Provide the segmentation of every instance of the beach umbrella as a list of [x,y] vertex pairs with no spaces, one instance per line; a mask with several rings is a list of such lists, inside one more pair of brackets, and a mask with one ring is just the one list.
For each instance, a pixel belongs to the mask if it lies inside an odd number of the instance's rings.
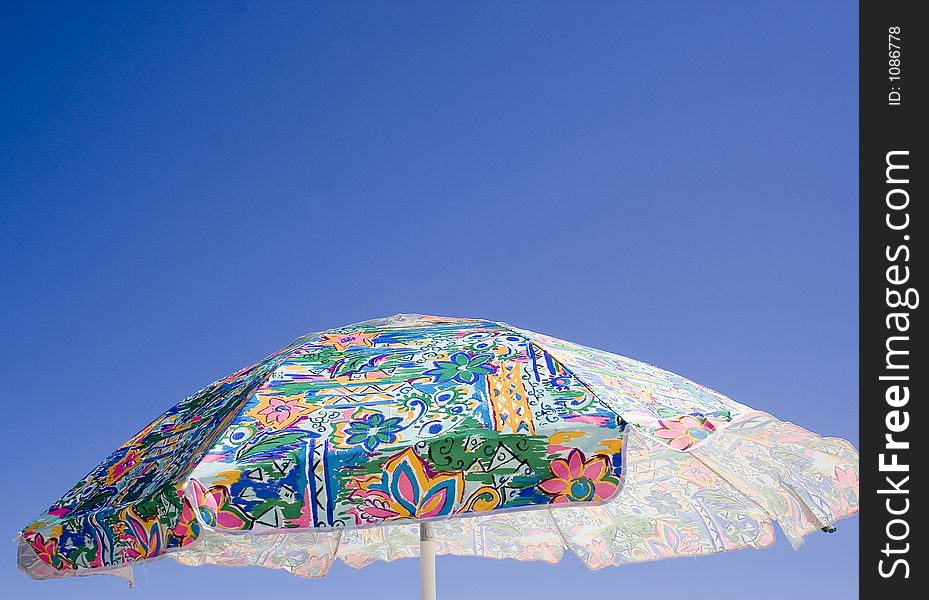
[[679,556],[694,556],[773,544],[775,520],[792,544],[858,511],[858,454],[847,441],[820,436],[739,403],[683,377],[636,360],[488,320],[398,314],[304,336],[260,362],[213,383],[174,406],[122,445],[19,534],[18,564],[27,575],[40,579],[107,573],[131,578],[132,565],[167,555],[186,565],[264,566],[308,577],[324,577],[336,559],[358,569],[374,561],[420,556],[424,598],[435,597],[434,555],[445,554],[557,562],[568,549],[592,569]]

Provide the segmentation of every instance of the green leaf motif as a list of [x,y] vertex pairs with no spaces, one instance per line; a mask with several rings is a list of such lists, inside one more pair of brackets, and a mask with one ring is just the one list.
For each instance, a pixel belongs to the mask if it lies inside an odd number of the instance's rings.
[[284,447],[294,446],[311,433],[303,431],[294,432],[290,432],[284,432],[263,436],[246,445],[242,446],[236,454],[237,460],[243,460]]

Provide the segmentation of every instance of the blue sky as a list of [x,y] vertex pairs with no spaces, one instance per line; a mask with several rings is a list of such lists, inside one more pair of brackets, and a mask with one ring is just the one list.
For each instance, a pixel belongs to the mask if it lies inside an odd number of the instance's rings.
[[[656,363],[818,433],[857,441],[857,4],[848,2],[450,3],[166,3],[2,5],[0,118],[0,352],[6,425],[0,444],[7,480],[0,525],[8,540],[115,447],[163,410],[204,384],[270,353],[304,332],[404,311],[492,318]],[[442,598],[507,597],[564,598],[566,593],[660,597],[679,593],[716,598],[842,598],[857,595],[857,519],[851,519],[835,535],[815,534],[795,553],[783,538],[771,549],[590,572],[571,556],[557,566],[439,557]],[[271,589],[280,597],[416,597],[419,585],[415,560],[374,566],[357,573],[339,564],[325,580],[309,581],[258,569],[187,568],[167,560],[138,569],[136,600],[194,591],[216,597],[258,597]],[[14,545],[8,542],[0,586],[15,598],[123,598],[125,583],[108,577],[36,583],[17,573]]]

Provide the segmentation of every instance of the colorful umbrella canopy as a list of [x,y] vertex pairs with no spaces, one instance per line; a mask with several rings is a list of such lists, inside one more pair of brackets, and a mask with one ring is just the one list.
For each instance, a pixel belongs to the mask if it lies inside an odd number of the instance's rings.
[[399,315],[307,335],[258,363],[211,384],[167,411],[120,447],[21,533],[18,562],[25,574],[38,579],[100,573],[130,576],[133,563],[168,555],[184,564],[260,565],[310,577],[325,576],[336,558],[358,569],[374,561],[419,556],[421,530],[434,537],[437,553],[558,562],[567,547],[591,568],[771,545],[775,520],[796,548],[805,536],[858,511],[858,455],[847,441],[822,437],[741,404],[682,377],[638,361],[492,321],[412,315]]

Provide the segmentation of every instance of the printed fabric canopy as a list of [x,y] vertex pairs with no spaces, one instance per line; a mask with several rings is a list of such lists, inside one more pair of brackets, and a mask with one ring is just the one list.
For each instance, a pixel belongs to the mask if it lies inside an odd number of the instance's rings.
[[211,384],[164,413],[119,448],[21,533],[18,560],[23,572],[38,579],[99,573],[130,577],[133,563],[168,555],[184,564],[260,565],[310,577],[324,576],[337,557],[353,568],[419,554],[418,522],[434,521],[438,553],[557,562],[568,548],[592,568],[679,556],[693,556],[773,544],[775,520],[796,548],[805,536],[858,511],[858,455],[847,441],[822,437],[749,408],[682,377],[638,361],[491,321],[399,314],[302,337],[265,360]]

